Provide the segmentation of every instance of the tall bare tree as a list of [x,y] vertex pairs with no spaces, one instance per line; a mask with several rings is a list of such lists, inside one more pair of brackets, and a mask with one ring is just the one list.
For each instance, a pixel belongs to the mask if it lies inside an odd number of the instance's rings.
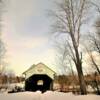
[[88,0],[62,0],[62,2],[58,3],[58,2],[56,3],[58,8],[57,9],[56,11],[50,13],[55,17],[55,23],[53,24],[53,28],[54,32],[57,32],[58,34],[65,33],[69,36],[68,43],[69,47],[71,51],[72,59],[73,60],[77,70],[79,79],[80,85],[81,94],[87,94],[85,81],[84,80],[84,76],[83,76],[81,56],[79,50],[80,39],[81,33],[81,28],[84,23],[85,21],[86,23],[86,15],[89,8],[88,4]]

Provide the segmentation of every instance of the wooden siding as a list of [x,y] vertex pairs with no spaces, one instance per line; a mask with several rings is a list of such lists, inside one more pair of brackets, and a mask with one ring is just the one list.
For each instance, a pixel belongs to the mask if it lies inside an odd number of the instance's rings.
[[31,66],[28,70],[23,73],[25,75],[25,79],[27,79],[33,75],[37,74],[42,75],[42,74],[45,75],[43,74],[47,75],[52,79],[54,79],[54,76],[56,73],[48,67],[42,63],[39,63],[39,64]]

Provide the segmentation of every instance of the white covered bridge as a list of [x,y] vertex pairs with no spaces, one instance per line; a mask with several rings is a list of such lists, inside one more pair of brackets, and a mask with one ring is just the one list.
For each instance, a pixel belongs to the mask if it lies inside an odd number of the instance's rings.
[[36,65],[33,65],[27,70],[23,73],[25,76],[25,90],[28,91],[35,91],[39,90],[43,92],[47,90],[51,90],[53,86],[53,83],[54,77],[56,73],[51,69],[44,64],[42,63],[40,63]]

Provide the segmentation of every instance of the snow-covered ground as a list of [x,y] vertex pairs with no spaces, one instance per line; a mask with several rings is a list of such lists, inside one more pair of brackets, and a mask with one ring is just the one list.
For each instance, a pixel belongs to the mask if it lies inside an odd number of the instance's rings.
[[83,95],[85,96],[78,95],[74,95],[71,93],[66,93],[56,92],[48,91],[42,94],[40,91],[36,91],[38,92],[28,92],[14,93],[9,94],[7,93],[1,93],[0,96],[0,100],[100,100],[100,96],[96,95]]

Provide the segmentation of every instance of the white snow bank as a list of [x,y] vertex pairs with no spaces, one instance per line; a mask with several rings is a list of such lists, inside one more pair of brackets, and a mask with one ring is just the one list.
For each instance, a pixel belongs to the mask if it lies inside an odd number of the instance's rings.
[[81,96],[76,95],[78,96],[71,94],[73,93],[66,93],[56,92],[48,91],[42,94],[40,91],[36,91],[38,92],[23,92],[19,93],[5,94],[7,93],[3,94],[0,94],[0,100],[100,100],[100,96],[94,95],[86,95],[83,96],[79,95]]
[[49,91],[45,93],[44,93],[42,97],[42,100],[67,100],[65,99],[70,100],[74,100],[72,98],[75,96],[71,93],[67,93],[59,92],[53,92]]
[[40,92],[23,92],[19,93],[15,93],[5,94],[0,94],[0,100],[40,100],[40,96],[38,96],[42,93]]
[[42,100],[100,100],[100,96],[96,95],[75,95],[71,93],[67,93],[55,92],[51,92],[47,91],[49,92],[44,93],[42,97]]

